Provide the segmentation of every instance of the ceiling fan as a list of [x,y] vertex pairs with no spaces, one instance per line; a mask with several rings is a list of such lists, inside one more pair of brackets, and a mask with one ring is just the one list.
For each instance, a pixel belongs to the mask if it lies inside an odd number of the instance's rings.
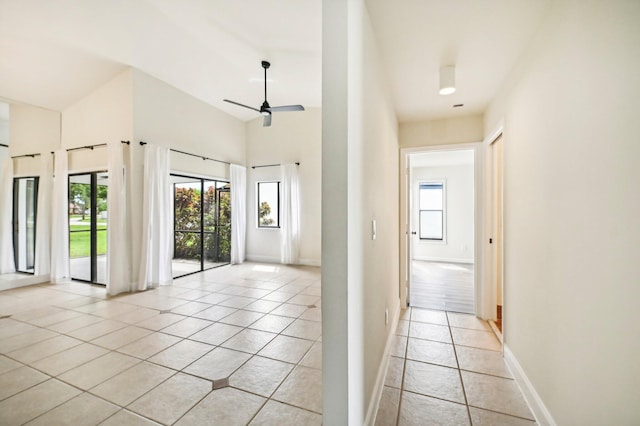
[[261,64],[264,69],[264,85],[265,99],[260,108],[256,108],[249,106],[227,99],[222,99],[226,102],[250,109],[260,113],[264,116],[263,127],[269,127],[271,124],[271,114],[274,112],[299,111],[305,111],[304,107],[301,105],[290,105],[271,107],[267,100],[267,70],[270,66],[270,62],[262,60]]

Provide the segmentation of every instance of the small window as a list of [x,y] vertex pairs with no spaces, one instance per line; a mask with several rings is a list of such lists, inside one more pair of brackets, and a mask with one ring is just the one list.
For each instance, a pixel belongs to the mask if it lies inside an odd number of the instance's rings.
[[419,188],[419,202],[420,240],[437,240],[442,241],[444,237],[444,187],[442,181],[437,183],[420,183]]
[[279,228],[279,182],[257,182],[257,210],[258,228]]

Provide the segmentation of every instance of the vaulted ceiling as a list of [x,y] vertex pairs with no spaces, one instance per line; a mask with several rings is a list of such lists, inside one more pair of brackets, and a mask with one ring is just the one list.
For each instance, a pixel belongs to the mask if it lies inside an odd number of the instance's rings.
[[[269,73],[269,100],[272,105],[299,103],[311,107],[321,107],[322,0],[180,0],[19,0],[0,0],[0,98],[61,110],[73,104],[128,66],[132,66],[243,120],[255,118],[257,113],[222,102],[223,97],[258,107],[263,98],[263,76],[260,61],[265,59],[273,63]],[[540,23],[551,0],[397,0],[366,0],[388,77],[397,114],[401,122],[483,112]],[[437,95],[439,66],[456,64],[457,93],[447,97]],[[452,103],[465,103],[464,107],[453,111]]]

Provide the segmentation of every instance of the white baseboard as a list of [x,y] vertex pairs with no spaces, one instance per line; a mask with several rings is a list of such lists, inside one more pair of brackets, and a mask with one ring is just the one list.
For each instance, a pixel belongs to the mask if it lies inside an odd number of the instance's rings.
[[504,346],[504,358],[516,382],[520,388],[538,424],[542,426],[557,426],[557,425],[547,408],[525,373],[517,359],[506,344]]
[[413,256],[413,260],[428,261],[436,262],[459,263],[470,264],[474,264],[474,260],[472,259],[456,258],[443,258],[439,257],[421,256]]
[[320,267],[321,265],[321,261],[318,259],[300,259],[300,265],[307,266]]
[[22,278],[13,279],[4,281],[5,280],[0,280],[0,291],[5,290],[22,287],[33,285],[46,283],[50,282],[50,276],[49,274],[34,276],[36,275],[26,275]]
[[382,394],[390,357],[391,349],[394,339],[400,315],[400,303],[398,299],[398,303],[395,310],[395,314],[390,324],[391,325],[382,359],[380,363],[372,395],[369,402],[364,425],[374,425]]
[[280,259],[281,258],[272,256],[252,255],[247,255],[246,260],[249,261],[254,262],[275,263],[280,263]]
[[[247,255],[246,260],[252,262],[271,263],[275,263],[280,264],[280,257],[269,256],[255,255]],[[308,266],[321,266],[320,260],[314,259],[300,259],[299,265]]]

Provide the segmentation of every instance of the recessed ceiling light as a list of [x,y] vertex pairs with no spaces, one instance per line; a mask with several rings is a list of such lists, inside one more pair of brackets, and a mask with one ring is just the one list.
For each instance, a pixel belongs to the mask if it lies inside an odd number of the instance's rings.
[[439,93],[442,95],[448,95],[452,94],[456,91],[455,84],[455,66],[447,66],[440,69],[440,86]]

